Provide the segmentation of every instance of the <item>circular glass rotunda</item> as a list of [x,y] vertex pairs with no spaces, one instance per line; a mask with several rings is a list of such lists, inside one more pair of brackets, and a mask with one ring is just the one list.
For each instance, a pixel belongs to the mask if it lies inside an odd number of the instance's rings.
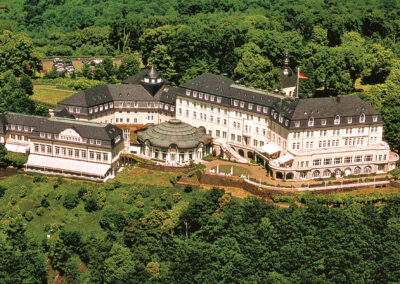
[[173,119],[155,126],[151,126],[146,129],[137,132],[138,140],[141,145],[141,156],[170,165],[183,165],[187,164],[192,160],[196,162],[201,160],[203,156],[207,155],[212,152],[212,138],[199,128],[194,127],[177,119]]

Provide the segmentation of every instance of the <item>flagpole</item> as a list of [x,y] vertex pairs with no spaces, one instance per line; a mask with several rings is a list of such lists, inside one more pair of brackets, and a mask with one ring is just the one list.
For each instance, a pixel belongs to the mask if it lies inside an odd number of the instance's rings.
[[299,86],[299,75],[300,71],[299,73],[300,68],[298,67],[297,77],[297,81],[296,94],[296,98],[300,97],[298,96]]

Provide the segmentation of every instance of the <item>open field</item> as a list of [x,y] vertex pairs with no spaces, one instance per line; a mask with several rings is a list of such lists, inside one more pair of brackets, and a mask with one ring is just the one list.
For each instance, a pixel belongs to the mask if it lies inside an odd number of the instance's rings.
[[75,94],[77,92],[75,91],[59,89],[58,89],[53,85],[34,85],[34,94],[32,95],[32,99],[38,102],[53,106],[56,106],[57,103]]

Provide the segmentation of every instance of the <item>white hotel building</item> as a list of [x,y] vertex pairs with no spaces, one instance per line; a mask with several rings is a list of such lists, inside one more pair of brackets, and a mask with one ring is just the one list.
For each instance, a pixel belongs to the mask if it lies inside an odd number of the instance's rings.
[[153,69],[143,70],[120,85],[108,85],[83,91],[59,103],[55,111],[55,115],[96,122],[119,124],[159,124],[172,118],[176,118],[195,127],[203,127],[206,133],[214,138],[214,148],[223,151],[225,156],[243,162],[255,159],[264,164],[270,173],[279,179],[298,180],[355,174],[385,173],[394,168],[399,156],[390,150],[389,146],[383,139],[383,125],[381,114],[356,96],[300,99],[294,97],[297,77],[287,64],[281,73],[283,88],[279,91],[270,92],[243,86],[224,76],[209,74],[203,74],[184,84],[180,88],[172,87]]

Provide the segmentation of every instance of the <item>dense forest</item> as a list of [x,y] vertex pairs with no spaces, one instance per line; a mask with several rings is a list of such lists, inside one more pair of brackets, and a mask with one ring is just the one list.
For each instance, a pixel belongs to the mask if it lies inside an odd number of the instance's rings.
[[[54,277],[54,271],[49,268],[46,263],[59,272],[59,278],[67,277],[69,283],[349,283],[383,283],[396,282],[400,277],[400,197],[394,194],[349,195],[343,194],[325,196],[307,193],[296,196],[282,196],[274,199],[291,204],[282,208],[251,196],[241,201],[218,189],[206,190],[166,186],[152,186],[137,184],[131,179],[128,184],[112,182],[103,186],[93,183],[37,176],[25,177],[18,175],[0,182],[0,283],[46,283],[48,277]],[[148,172],[147,181],[154,180],[154,172]]]

